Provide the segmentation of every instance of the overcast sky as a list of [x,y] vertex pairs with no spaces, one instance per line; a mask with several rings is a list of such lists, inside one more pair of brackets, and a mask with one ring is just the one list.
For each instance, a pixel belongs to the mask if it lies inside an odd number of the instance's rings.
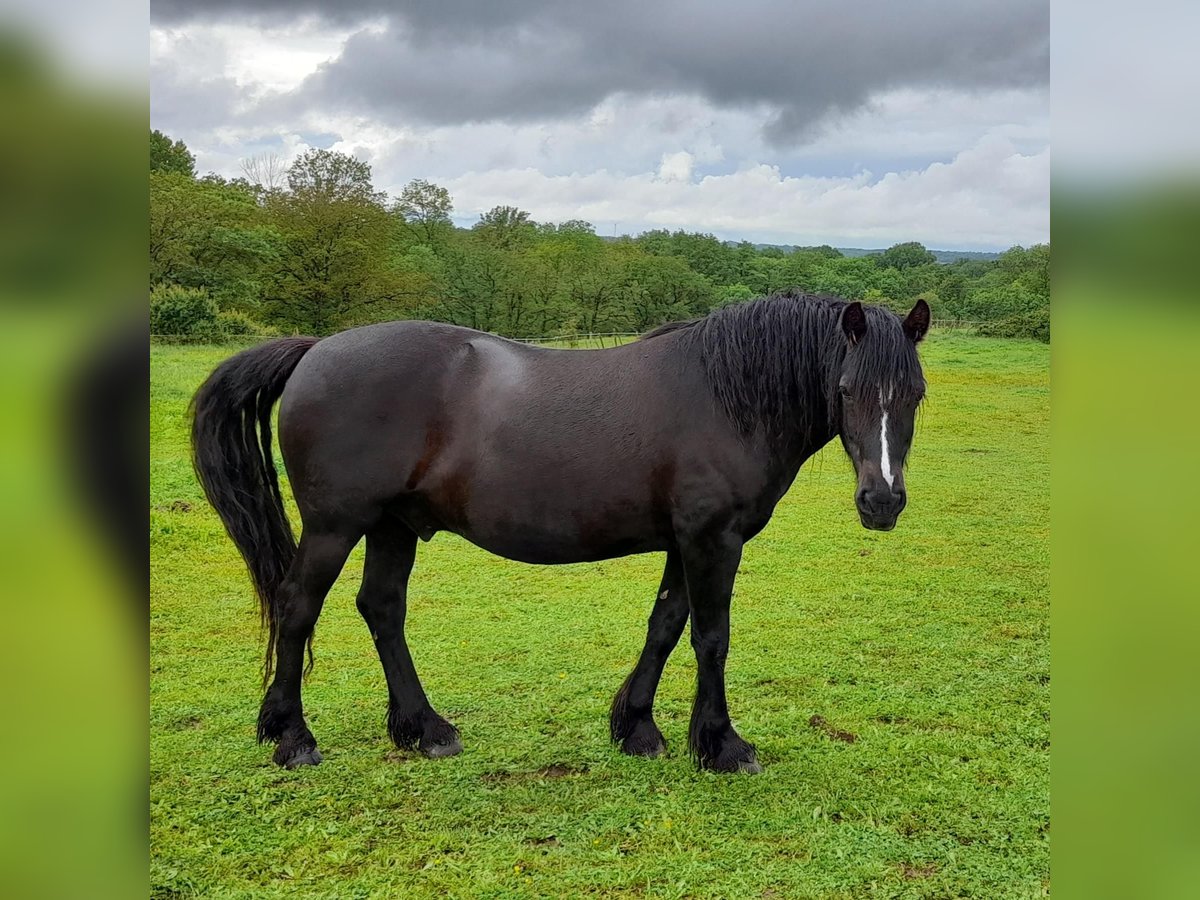
[[876,247],[914,238],[936,248],[995,249],[1049,239],[1049,13],[1047,0],[810,2],[805,0],[563,2],[559,0],[430,0],[393,4],[379,0],[153,0],[151,8],[151,125],[187,142],[201,170],[237,176],[243,158],[274,152],[288,160],[312,146],[352,153],[372,164],[376,186],[395,195],[408,180],[425,177],[449,188],[460,224],[497,204],[515,204],[544,221],[586,218],[604,235],[660,227],[710,231],[724,238],[783,243]]

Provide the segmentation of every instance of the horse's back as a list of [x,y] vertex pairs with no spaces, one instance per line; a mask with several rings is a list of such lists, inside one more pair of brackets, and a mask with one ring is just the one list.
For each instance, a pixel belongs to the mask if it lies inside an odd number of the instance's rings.
[[351,329],[320,341],[302,360],[290,380],[281,401],[281,417],[293,418],[293,410],[323,404],[339,415],[387,410],[394,414],[425,413],[432,406],[444,406],[443,414],[456,414],[468,410],[499,427],[513,423],[513,414],[537,415],[545,426],[561,418],[564,424],[584,425],[590,415],[605,414],[609,423],[625,409],[633,418],[663,378],[653,344],[639,342],[605,350],[555,350],[526,345],[468,328],[424,321],[397,321]]

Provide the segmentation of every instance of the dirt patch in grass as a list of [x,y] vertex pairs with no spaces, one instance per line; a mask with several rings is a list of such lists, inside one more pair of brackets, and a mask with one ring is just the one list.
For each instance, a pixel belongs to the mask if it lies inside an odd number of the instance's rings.
[[852,743],[856,742],[858,738],[856,734],[835,728],[823,716],[817,715],[813,715],[809,720],[809,726],[821,730],[828,737],[832,740],[848,743]]
[[486,773],[480,777],[483,781],[491,783],[498,783],[543,780],[553,780],[583,775],[589,770],[585,767],[577,767],[561,763],[554,763],[540,768],[534,771],[502,771]]

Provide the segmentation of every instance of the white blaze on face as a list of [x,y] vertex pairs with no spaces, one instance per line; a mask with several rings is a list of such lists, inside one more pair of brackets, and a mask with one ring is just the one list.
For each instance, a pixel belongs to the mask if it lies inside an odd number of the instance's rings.
[[[880,436],[881,454],[880,467],[882,476],[890,488],[893,486],[894,476],[892,472],[887,432],[888,414],[882,388],[879,393],[881,410]],[[888,401],[891,397],[891,391],[889,391]]]

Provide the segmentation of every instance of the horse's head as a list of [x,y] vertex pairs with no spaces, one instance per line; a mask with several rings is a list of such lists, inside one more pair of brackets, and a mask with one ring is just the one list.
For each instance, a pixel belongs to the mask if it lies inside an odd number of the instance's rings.
[[837,386],[840,409],[840,436],[858,476],[855,500],[863,526],[872,530],[891,531],[907,501],[903,468],[912,440],[916,410],[924,395],[925,382],[915,347],[930,327],[930,310],[925,300],[919,300],[903,321],[888,311],[854,302],[844,308],[840,324],[848,345]]

